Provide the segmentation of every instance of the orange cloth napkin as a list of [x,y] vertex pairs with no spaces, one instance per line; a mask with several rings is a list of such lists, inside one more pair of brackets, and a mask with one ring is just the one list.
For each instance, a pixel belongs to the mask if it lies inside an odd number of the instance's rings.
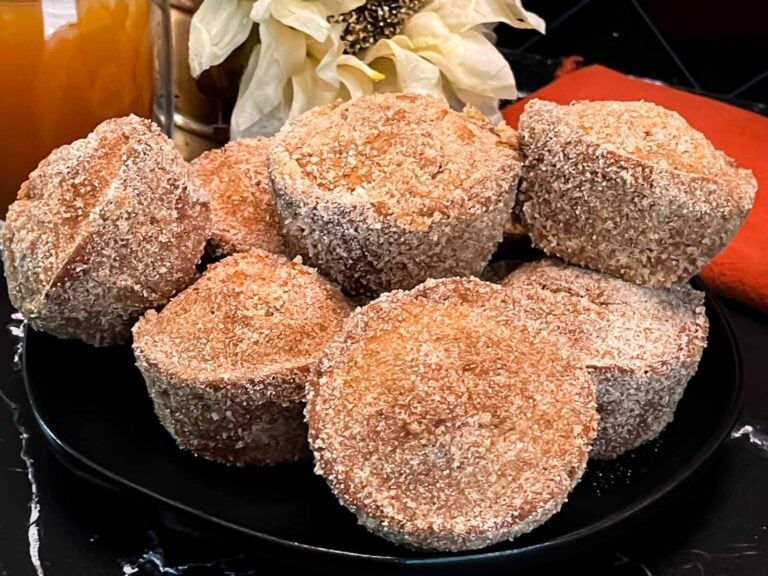
[[[564,104],[576,100],[643,100],[656,103],[681,114],[691,126],[705,134],[716,147],[735,159],[737,163],[752,170],[758,182],[758,192],[752,211],[732,242],[708,265],[701,271],[701,278],[716,292],[768,312],[768,118],[713,100],[668,87],[628,77],[611,69],[595,65],[565,75],[531,96]],[[516,128],[527,98],[505,108],[502,112],[507,123]]]

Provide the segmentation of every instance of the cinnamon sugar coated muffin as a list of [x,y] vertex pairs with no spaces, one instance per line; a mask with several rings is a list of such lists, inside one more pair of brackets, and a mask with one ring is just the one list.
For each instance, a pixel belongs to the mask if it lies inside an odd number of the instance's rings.
[[134,353],[161,422],[182,448],[206,458],[231,464],[267,464],[300,459],[308,455],[303,410],[306,382],[311,369],[326,344],[341,327],[350,310],[339,290],[307,266],[264,251],[256,250],[233,255],[211,266],[196,283],[173,299],[161,312],[148,311],[134,327]]
[[266,138],[248,138],[231,142],[223,148],[206,152],[192,162],[196,175],[210,196],[212,228],[209,243],[210,249],[214,256],[223,256],[256,248],[278,253],[283,252],[283,243],[279,223],[272,199],[267,166],[268,153],[271,146],[271,140]]
[[521,191],[517,202],[530,235],[539,247],[572,263],[582,265],[639,284],[662,288],[687,281],[728,244],[751,208],[757,186],[754,176],[720,151],[676,113],[648,102],[576,102],[568,106],[534,99],[527,104],[520,120],[520,148],[525,158]]
[[54,150],[29,176],[9,209],[2,235],[5,269],[11,301],[33,328],[64,338],[76,338],[98,346],[126,342],[132,323],[147,309],[161,305],[193,280],[209,232],[210,216],[208,197],[168,138],[151,121],[131,116],[104,121],[86,138]]
[[557,512],[583,473],[597,425],[594,389],[586,370],[571,358],[562,338],[528,324],[512,305],[510,290],[475,279],[429,280],[409,292],[393,291],[352,313],[341,332],[325,352],[310,383],[306,410],[310,444],[315,456],[316,472],[322,475],[341,502],[355,513],[363,526],[393,542],[417,548],[457,551],[484,547],[531,530]]
[[502,282],[519,299],[537,302],[541,316],[547,319],[552,330],[558,330],[568,337],[571,349],[583,355],[583,362],[594,380],[600,424],[591,454],[595,458],[613,458],[658,436],[670,421],[690,379],[694,376],[707,342],[708,322],[704,307],[704,296],[687,285],[661,290],[649,289],[598,273],[567,265],[557,260],[544,260],[519,267]]
[[289,123],[276,137],[269,163],[274,198],[290,254],[299,254],[352,294],[370,296],[396,288],[410,288],[431,277],[478,275],[500,240],[514,202],[520,167],[513,130],[497,129],[475,111],[455,113],[441,99],[411,94],[381,94],[335,103],[311,110]]

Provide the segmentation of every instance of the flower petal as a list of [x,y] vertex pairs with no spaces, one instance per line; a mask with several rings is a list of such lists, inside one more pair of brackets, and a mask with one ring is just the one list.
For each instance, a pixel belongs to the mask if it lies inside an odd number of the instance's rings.
[[502,119],[499,109],[499,99],[492,97],[479,94],[475,92],[461,89],[456,89],[456,95],[462,102],[473,106],[482,112],[491,122],[495,124],[499,123]]
[[306,59],[307,49],[305,35],[270,18],[259,26],[261,46],[252,54],[241,82],[240,89],[232,117],[232,131],[236,138],[246,134],[270,134],[281,126],[274,126],[282,114],[286,119],[289,109],[287,96],[290,92],[289,81],[294,74],[301,70]]
[[336,15],[348,12],[366,3],[366,0],[316,0],[324,7],[328,15]]
[[271,2],[271,15],[285,25],[307,34],[317,41],[322,42],[326,40],[331,26],[327,19],[328,15],[324,7],[317,2],[302,0],[281,0]]
[[340,82],[337,72],[338,59],[342,54],[344,49],[340,36],[344,26],[340,24],[336,24],[332,26],[325,42],[308,42],[308,52],[310,56],[319,62],[314,72],[317,76],[338,89]]
[[361,72],[370,79],[374,81],[384,80],[385,76],[368,65],[357,57],[352,55],[342,54],[338,60],[338,67],[341,68],[342,66],[351,67]]
[[339,92],[338,85],[334,87],[323,81],[316,73],[315,65],[311,59],[307,59],[304,64],[301,70],[294,74],[291,80],[292,84],[292,100],[289,117],[292,118],[314,107],[324,105],[334,101],[339,98]]
[[[242,138],[261,136],[270,137],[277,133],[284,125],[289,118],[290,108],[290,84],[285,86],[285,97],[281,99],[280,103],[270,110],[259,116],[258,121],[251,121],[243,122],[233,111],[231,130],[231,139],[234,140]],[[243,123],[243,127],[239,128],[241,123]],[[234,123],[237,118],[238,120],[237,124]]]
[[520,0],[436,0],[426,10],[435,11],[452,31],[462,32],[471,29],[478,25],[496,22],[503,22],[515,28],[533,28],[545,34],[546,26],[544,20],[537,15],[524,9]]
[[271,7],[273,0],[256,0],[251,10],[250,15],[251,19],[256,22],[260,23],[271,17]]
[[453,86],[459,96],[459,91],[467,91],[487,97],[512,99],[516,97],[516,87],[513,74],[508,63],[491,42],[480,31],[470,30],[460,33],[451,33],[436,13],[425,12],[416,15],[408,22],[407,31],[415,51],[422,57],[435,65]]
[[236,139],[257,136],[271,136],[282,127],[289,115],[289,107],[290,85],[286,84],[283,88],[283,93],[279,103],[270,110],[258,112],[258,117],[255,122],[252,108],[242,100],[243,87],[250,86],[253,81],[260,57],[260,46],[257,45],[253,53],[241,80],[241,92],[233,112],[231,122],[231,138]]
[[224,61],[228,55],[246,40],[251,30],[253,22],[249,17],[251,3],[245,0],[205,0],[191,19],[188,45],[189,61],[190,69],[193,77],[197,77],[207,69]]
[[367,74],[352,66],[339,66],[338,73],[343,88],[347,91],[340,93],[341,97],[350,98],[357,98],[374,92],[374,81]]
[[341,24],[333,24],[326,41],[322,43],[309,41],[307,46],[309,58],[313,59],[317,64],[314,73],[323,81],[338,89],[341,84],[339,72],[341,67],[346,66],[355,68],[366,75],[370,80],[381,80],[383,76],[368,66],[354,55],[344,54],[344,46],[341,40],[341,35],[345,26]]
[[392,39],[381,39],[373,46],[365,51],[364,58],[365,63],[386,77],[375,86],[376,92],[387,92],[391,91],[421,93],[442,97],[440,70],[435,66],[412,51],[412,47],[408,38],[401,36],[396,36]]

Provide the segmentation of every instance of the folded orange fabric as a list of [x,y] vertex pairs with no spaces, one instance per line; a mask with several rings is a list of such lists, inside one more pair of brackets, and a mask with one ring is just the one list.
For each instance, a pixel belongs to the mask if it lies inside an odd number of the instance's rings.
[[[656,103],[681,114],[691,126],[705,134],[715,146],[736,160],[739,164],[752,170],[758,181],[758,191],[752,211],[732,242],[708,265],[701,271],[701,278],[716,292],[768,312],[768,118],[717,101],[646,81],[631,78],[608,68],[596,65],[583,68],[560,78],[531,96],[564,104],[576,100],[643,100]],[[516,128],[527,98],[503,109],[502,113],[507,123]]]

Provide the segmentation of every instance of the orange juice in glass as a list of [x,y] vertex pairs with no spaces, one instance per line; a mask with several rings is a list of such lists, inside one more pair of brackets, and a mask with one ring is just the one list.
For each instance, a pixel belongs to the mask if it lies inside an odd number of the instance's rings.
[[150,0],[0,0],[0,217],[4,218],[7,207],[15,198],[20,185],[41,160],[54,148],[86,135],[102,120],[131,113],[151,117],[153,79],[150,28]]

